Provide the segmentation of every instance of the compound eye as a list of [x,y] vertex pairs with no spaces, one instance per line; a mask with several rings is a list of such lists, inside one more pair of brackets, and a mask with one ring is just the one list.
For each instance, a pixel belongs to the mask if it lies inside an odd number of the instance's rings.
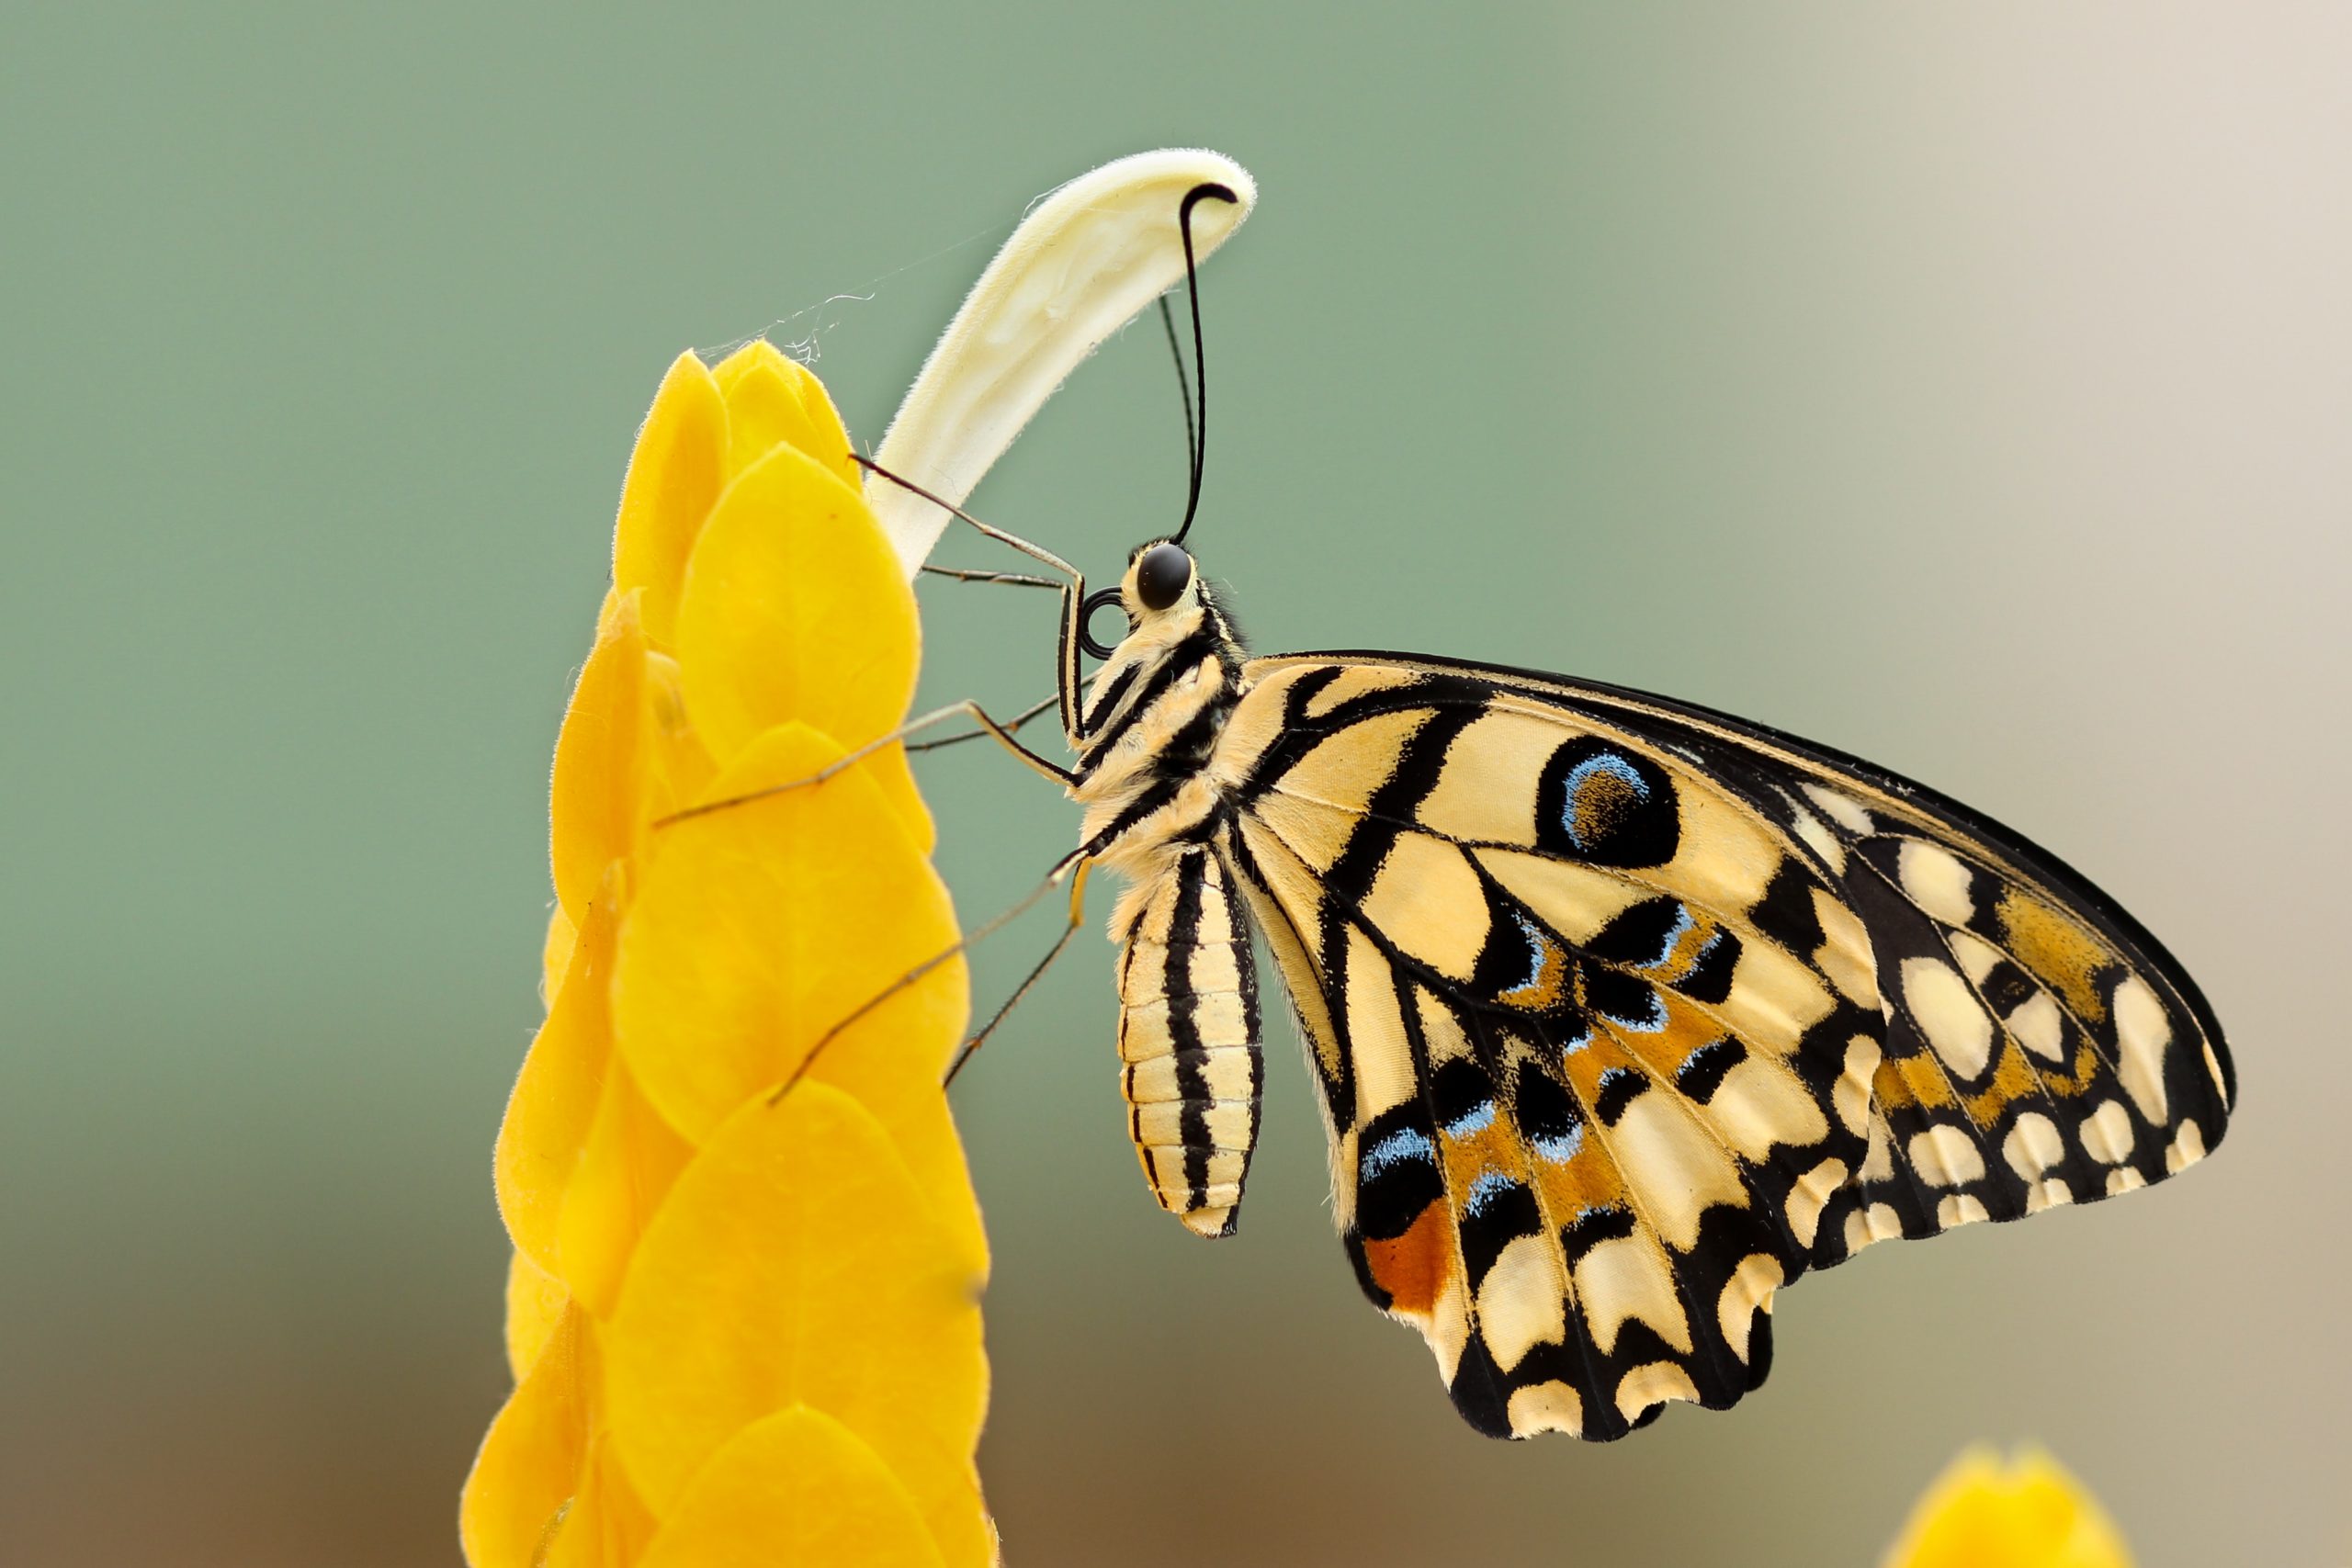
[[1180,598],[1192,579],[1193,560],[1180,546],[1163,542],[1147,551],[1136,565],[1136,592],[1144,606],[1158,612],[1169,608]]

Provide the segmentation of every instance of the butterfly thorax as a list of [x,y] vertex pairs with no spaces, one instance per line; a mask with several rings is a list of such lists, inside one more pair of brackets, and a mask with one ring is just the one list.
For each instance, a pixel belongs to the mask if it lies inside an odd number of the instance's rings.
[[[1083,841],[1098,846],[1093,857],[1139,891],[1167,871],[1186,845],[1202,843],[1215,833],[1224,799],[1206,765],[1227,720],[1245,691],[1241,640],[1204,584],[1196,583],[1168,611],[1144,613],[1091,682],[1078,732],[1069,738],[1080,758],[1069,794],[1086,807]],[[1132,914],[1114,919],[1114,935],[1123,936]]]

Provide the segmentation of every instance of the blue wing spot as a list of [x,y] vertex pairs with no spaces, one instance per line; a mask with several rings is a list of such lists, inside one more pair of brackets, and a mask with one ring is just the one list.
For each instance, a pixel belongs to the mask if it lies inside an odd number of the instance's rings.
[[1466,1216],[1476,1218],[1496,1201],[1521,1188],[1522,1184],[1511,1178],[1498,1172],[1489,1171],[1481,1174],[1473,1183],[1462,1207]]
[[1434,1164],[1436,1152],[1434,1144],[1417,1129],[1406,1128],[1393,1132],[1361,1156],[1359,1172],[1360,1180],[1367,1184],[1375,1180],[1391,1167],[1409,1161]]
[[1470,1137],[1491,1126],[1495,1119],[1495,1107],[1491,1099],[1485,1099],[1442,1127],[1447,1136],[1456,1139]]
[[1531,1138],[1531,1145],[1537,1154],[1548,1162],[1565,1164],[1574,1159],[1582,1148],[1585,1139],[1585,1125],[1580,1120],[1568,1126],[1564,1133]]
[[1577,819],[1593,812],[1596,796],[1592,792],[1596,780],[1605,778],[1632,790],[1637,802],[1645,806],[1651,798],[1651,787],[1629,760],[1615,752],[1603,752],[1582,761],[1567,773],[1561,826],[1579,850],[1591,848]]

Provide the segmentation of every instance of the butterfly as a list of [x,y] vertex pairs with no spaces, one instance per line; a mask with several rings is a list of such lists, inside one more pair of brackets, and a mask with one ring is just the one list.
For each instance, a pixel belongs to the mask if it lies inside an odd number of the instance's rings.
[[[1056,702],[1075,764],[1044,759],[973,705],[959,705],[1085,808],[1080,845],[1056,870],[1078,896],[1095,866],[1125,880],[1114,911],[1122,1081],[1132,1137],[1151,1192],[1192,1231],[1216,1237],[1234,1230],[1261,1117],[1264,1029],[1251,936],[1262,938],[1295,1011],[1326,1124],[1341,1239],[1365,1296],[1425,1336],[1460,1415],[1484,1434],[1618,1438],[1679,1401],[1727,1408],[1766,1378],[1775,1293],[1873,1245],[2105,1198],[2165,1179],[2219,1145],[2236,1088],[2220,1025],[2188,974],[2138,923],[2064,862],[1975,811],[1866,761],[1700,705],[1553,674],[1378,651],[1252,658],[1183,542],[1198,504],[1206,390],[1196,292],[1188,416],[1193,485],[1182,528],[1136,548],[1117,587],[1091,594],[1068,562],[960,514],[1065,575],[1019,580],[1062,592]],[[1088,623],[1107,608],[1126,620],[1115,645],[1093,639]],[[1180,212],[1190,272],[1192,205],[1230,194],[1201,186]]]

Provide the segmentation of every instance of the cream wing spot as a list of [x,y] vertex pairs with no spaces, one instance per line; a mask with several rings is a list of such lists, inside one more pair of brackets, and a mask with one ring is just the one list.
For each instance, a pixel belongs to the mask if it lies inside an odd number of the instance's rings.
[[1723,1337],[1744,1364],[1749,1359],[1749,1341],[1754,1312],[1760,1309],[1769,1313],[1774,1292],[1784,1280],[1784,1272],[1779,1260],[1766,1254],[1752,1254],[1745,1258],[1723,1288],[1718,1303],[1718,1325]]
[[1291,798],[1317,801],[1360,816],[1367,807],[1371,797],[1394,772],[1404,747],[1430,718],[1430,710],[1415,708],[1377,716],[1351,724],[1323,739],[1279,777],[1275,792]]
[[1757,1163],[1767,1159],[1775,1144],[1806,1147],[1826,1137],[1829,1126],[1817,1103],[1794,1073],[1770,1061],[1750,1057],[1726,1074],[1702,1112],[1718,1137],[1743,1157]]
[[1532,847],[1536,840],[1536,791],[1546,761],[1560,746],[1565,732],[1558,724],[1526,714],[1491,711],[1472,721],[1449,746],[1449,757],[1456,762],[1441,770],[1435,784],[1416,809],[1415,818],[1434,831],[1459,840]]
[[1525,1235],[1516,1238],[1504,1247],[1480,1284],[1476,1297],[1482,1335],[1498,1365],[1509,1372],[1535,1344],[1563,1342],[1565,1335],[1565,1283],[1553,1241],[1542,1235]]
[[1958,1077],[1970,1081],[1982,1075],[1990,1060],[1994,1037],[1993,1022],[1964,979],[1951,966],[1937,959],[1914,957],[1905,959],[1901,969],[1904,1002],[1941,1061]]
[[1833,1106],[1840,1123],[1849,1132],[1860,1134],[1868,1131],[1872,1084],[1883,1053],[1877,1042],[1859,1035],[1850,1038],[1845,1055],[1843,1069],[1833,1089]]
[[1574,1267],[1576,1292],[1595,1344],[1604,1356],[1613,1354],[1622,1326],[1628,1319],[1640,1319],[1677,1349],[1688,1354],[1692,1345],[1689,1323],[1679,1300],[1670,1269],[1653,1240],[1638,1235],[1605,1240],[1592,1247]]
[[1545,1431],[1559,1431],[1573,1436],[1581,1436],[1582,1400],[1575,1389],[1555,1380],[1519,1388],[1511,1393],[1507,1409],[1513,1435],[1526,1437]]
[[1638,1418],[1642,1413],[1653,1405],[1675,1400],[1696,1402],[1701,1398],[1687,1371],[1679,1363],[1658,1360],[1629,1370],[1619,1384],[1615,1402],[1621,1416],[1629,1422]]
[[1882,1007],[1872,945],[1860,919],[1846,906],[1825,890],[1815,889],[1813,896],[1814,909],[1826,939],[1814,956],[1814,962],[1848,999],[1867,1010],[1877,1010]]
[[2058,1123],[2031,1109],[2008,1130],[2008,1138],[2002,1139],[2002,1159],[2008,1161],[2008,1168],[2026,1180],[2032,1180],[2065,1158],[2065,1139],[2058,1135]]
[[1648,1092],[1634,1099],[1608,1134],[1610,1146],[1650,1222],[1668,1243],[1685,1252],[1696,1244],[1702,1212],[1713,1203],[1744,1204],[1746,1186],[1732,1156],[1683,1108],[1677,1096]]
[[1876,826],[1869,812],[1849,797],[1821,784],[1808,782],[1801,786],[1815,807],[1832,821],[1851,834],[1865,835],[1874,832]]
[[1813,1246],[1825,1207],[1845,1180],[1849,1169],[1841,1159],[1831,1158],[1819,1163],[1798,1179],[1790,1191],[1785,1207],[1790,1230],[1800,1246],[1809,1250]]
[[1348,954],[1345,1007],[1356,1085],[1358,1122],[1363,1124],[1419,1093],[1401,1012],[1386,962],[1363,933],[1351,927],[1347,933]]
[[2120,1056],[2116,1066],[2120,1081],[2147,1121],[2160,1126],[2167,1121],[2167,1104],[2163,1075],[2165,1053],[2172,1039],[2171,1024],[2161,1001],[2139,976],[2127,976],[2115,988],[2112,1008]]
[[1865,1158],[1859,1174],[1860,1181],[1874,1184],[1892,1180],[1895,1175],[1891,1128],[1883,1113],[1873,1114],[1869,1127]]
[[2228,1081],[2211,1043],[2207,1042],[2201,1044],[2202,1058],[2211,1081],[2217,1094],[2222,1097],[2225,1106],[2228,1100]]
[[1897,870],[1902,887],[1912,901],[1936,919],[1948,926],[1963,927],[1974,917],[1976,906],[1972,888],[1973,874],[1956,857],[1939,846],[1917,840],[1905,840],[1897,852]]
[[2003,958],[2001,953],[1990,944],[1964,931],[1950,931],[1942,933],[1946,942],[1963,973],[1973,984],[1982,985]]
[[1937,1123],[1913,1136],[1905,1151],[1913,1168],[1924,1180],[1937,1187],[1955,1188],[1981,1179],[1984,1174],[1982,1154],[1974,1141],[1957,1127]]
[[2081,1139],[2085,1149],[2103,1165],[2120,1166],[2132,1159],[2135,1138],[2130,1114],[2120,1101],[2110,1099],[2102,1102],[2082,1123]]
[[2109,1170],[2107,1175],[2106,1190],[2109,1196],[2119,1195],[2146,1186],[2145,1179],[2135,1169],[2129,1167],[2121,1167]]
[[1471,1330],[1466,1290],[1458,1270],[1450,1273],[1444,1287],[1431,1305],[1426,1322],[1408,1314],[1398,1314],[1420,1327],[1441,1368],[1442,1374],[1450,1385],[1455,1375]]
[[2036,1184],[2028,1192],[2024,1211],[2030,1215],[2049,1208],[2073,1203],[2074,1198],[2070,1187],[2063,1179],[2054,1178]]
[[1795,837],[1816,854],[1834,874],[1842,876],[1845,870],[1846,852],[1844,843],[1818,818],[1798,806],[1793,814]]
[[1901,1232],[1900,1219],[1893,1207],[1884,1203],[1875,1203],[1849,1214],[1843,1234],[1848,1254],[1857,1253],[1878,1241],[1899,1238]]
[[2062,1015],[2054,998],[2045,991],[2036,990],[2033,995],[2008,1014],[2006,1021],[2010,1033],[2027,1050],[2047,1061],[2063,1064],[2065,1059],[2065,1041]]
[[1482,848],[1473,852],[1479,864],[1516,898],[1569,942],[1580,944],[1590,940],[1614,918],[1635,904],[1654,896],[1654,889],[1636,882],[1532,853]]
[[1947,1229],[1968,1224],[1986,1222],[1991,1217],[1984,1204],[1973,1196],[1960,1194],[1947,1196],[1939,1202],[1937,1216],[1939,1225]]
[[2205,1156],[2205,1148],[2200,1129],[2195,1121],[2187,1121],[2182,1123],[2165,1157],[2167,1174],[2176,1174]]
[[1464,852],[1448,841],[1427,834],[1408,832],[1398,835],[1362,906],[1365,919],[1421,962],[1457,982],[1469,978],[1487,941],[1489,923],[1485,890]]
[[2061,1163],[2065,1157],[2065,1145],[2055,1124],[2047,1116],[2033,1111],[2020,1114],[2003,1144],[2004,1157],[2019,1177],[2029,1182],[2036,1180],[2046,1170]]

